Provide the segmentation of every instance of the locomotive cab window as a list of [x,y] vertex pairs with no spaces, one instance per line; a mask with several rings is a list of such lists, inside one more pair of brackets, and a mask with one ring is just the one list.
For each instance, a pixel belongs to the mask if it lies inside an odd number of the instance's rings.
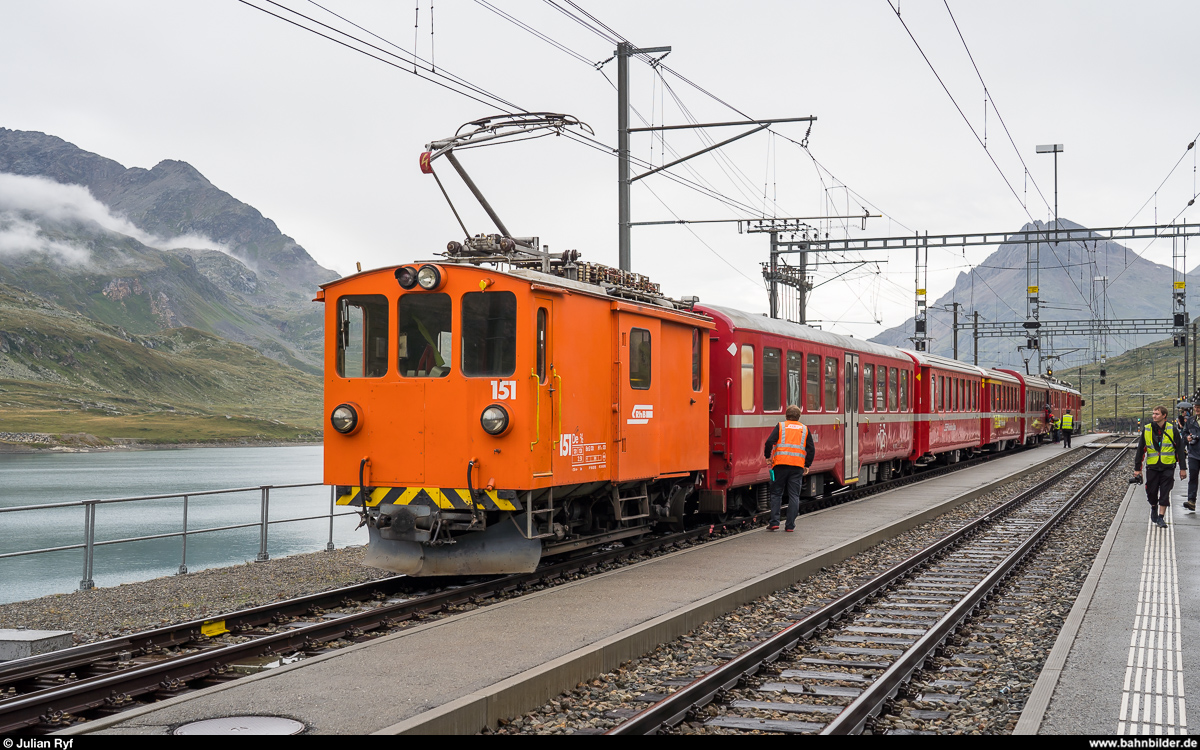
[[772,348],[763,348],[763,410],[776,412],[782,410],[781,397],[781,361],[782,353],[780,349]]
[[444,377],[449,373],[452,361],[451,302],[448,293],[432,294],[405,294],[400,297],[398,308],[398,365],[401,375],[407,377]]
[[388,368],[389,308],[387,297],[381,295],[342,296],[338,301],[337,356],[336,366],[339,376],[346,378],[380,377],[386,374]]
[[536,369],[538,381],[543,384],[546,382],[546,353],[547,321],[547,309],[539,307],[537,311],[536,334]]
[[754,388],[754,347],[744,344],[741,348],[741,408],[743,412],[753,412],[755,407]]
[[471,377],[491,377],[512,375],[515,371],[516,349],[516,298],[512,292],[466,292],[462,297],[462,370],[464,375]]
[[692,334],[692,388],[694,392],[698,392],[702,390],[702,342],[700,329],[694,328]]
[[631,389],[648,390],[651,386],[651,370],[652,362],[651,339],[650,331],[644,329],[632,328],[629,334],[629,377]]

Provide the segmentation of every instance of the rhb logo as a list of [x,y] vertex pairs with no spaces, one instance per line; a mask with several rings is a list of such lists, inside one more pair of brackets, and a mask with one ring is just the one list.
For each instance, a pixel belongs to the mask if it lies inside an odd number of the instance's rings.
[[653,405],[634,405],[632,409],[631,416],[627,421],[627,424],[646,424],[649,420],[653,418]]

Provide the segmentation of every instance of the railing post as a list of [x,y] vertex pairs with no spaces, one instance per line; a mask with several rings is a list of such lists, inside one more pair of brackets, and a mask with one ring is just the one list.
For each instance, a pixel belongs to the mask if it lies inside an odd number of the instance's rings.
[[182,575],[188,572],[186,564],[188,526],[188,509],[189,497],[185,494],[183,497],[183,520],[182,543],[182,559],[177,574]]
[[333,551],[335,547],[333,539],[334,529],[334,518],[336,495],[336,486],[330,486],[330,503],[329,526],[329,536],[326,548],[327,551]]
[[268,543],[269,496],[269,486],[261,486],[261,508],[260,531],[260,549],[256,561],[263,562],[269,560],[269,555],[267,551]]
[[79,586],[79,590],[89,590],[94,588],[93,573],[93,563],[95,527],[95,502],[86,502],[84,506],[85,510],[85,550],[83,576]]

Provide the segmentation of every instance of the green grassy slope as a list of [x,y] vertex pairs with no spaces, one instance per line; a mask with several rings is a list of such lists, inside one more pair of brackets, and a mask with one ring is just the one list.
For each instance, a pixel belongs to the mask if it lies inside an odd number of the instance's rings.
[[274,440],[318,439],[321,427],[321,379],[270,359],[250,348],[191,328],[177,328],[142,336],[86,318],[14,287],[0,284],[0,432],[88,433],[103,438],[135,438],[156,442],[183,442],[248,438]]

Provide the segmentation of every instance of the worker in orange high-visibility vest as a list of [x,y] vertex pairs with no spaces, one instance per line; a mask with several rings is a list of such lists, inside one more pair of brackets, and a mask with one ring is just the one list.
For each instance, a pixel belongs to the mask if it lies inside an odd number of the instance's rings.
[[800,500],[803,476],[807,474],[815,456],[815,444],[812,433],[807,426],[800,422],[801,410],[797,405],[789,405],[785,412],[785,421],[779,423],[767,439],[764,448],[764,457],[771,460],[771,517],[767,530],[774,531],[779,529],[782,501],[786,492],[788,498],[786,532],[794,531]]

